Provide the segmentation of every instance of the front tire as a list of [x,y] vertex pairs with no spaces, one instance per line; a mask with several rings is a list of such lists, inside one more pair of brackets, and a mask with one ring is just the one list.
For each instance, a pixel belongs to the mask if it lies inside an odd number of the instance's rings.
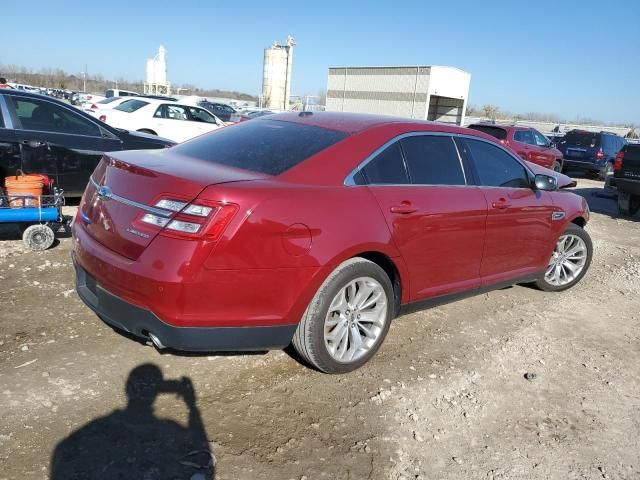
[[554,171],[560,173],[562,173],[563,168],[561,163],[559,160],[555,160],[551,168]]
[[640,209],[640,195],[631,195],[630,193],[618,191],[618,197],[617,201],[619,210],[621,214],[628,215],[635,215]]
[[395,310],[393,286],[386,272],[378,265],[364,258],[356,257],[342,263],[332,272],[319,289],[307,308],[298,326],[293,338],[293,345],[304,360],[322,372],[334,374],[353,371],[365,364],[376,352],[382,343],[387,333]]
[[592,241],[588,233],[582,228],[575,224],[569,224],[558,240],[555,248],[543,277],[536,281],[535,286],[544,291],[562,291],[571,288],[583,278],[591,263],[593,251]]

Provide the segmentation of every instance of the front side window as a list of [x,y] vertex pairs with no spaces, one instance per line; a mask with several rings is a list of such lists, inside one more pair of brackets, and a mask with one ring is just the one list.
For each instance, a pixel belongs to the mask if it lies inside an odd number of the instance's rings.
[[215,117],[205,110],[200,108],[194,107],[189,107],[189,112],[191,116],[192,121],[208,123],[215,124],[217,123]]
[[531,145],[535,145],[535,142],[533,136],[531,132],[527,130],[518,130],[514,132],[514,140],[518,142]]
[[399,142],[395,142],[366,164],[363,169],[366,180],[369,184],[408,184],[409,180],[405,166],[402,152]]
[[100,128],[97,125],[86,119],[69,111],[64,108],[49,102],[37,99],[25,98],[14,98],[13,101],[15,108],[16,115],[23,129],[28,130],[91,136],[101,136]]
[[549,142],[547,138],[539,132],[534,130],[532,133],[533,133],[535,141],[535,144],[539,147],[547,147],[549,146]]
[[448,136],[429,136],[425,135],[408,137],[401,140],[402,148],[404,152],[411,181],[413,184],[434,185],[465,185],[465,179],[461,164],[452,138]]
[[500,148],[487,142],[477,140],[467,139],[466,141],[478,174],[480,185],[492,187],[525,188],[530,188],[529,178],[526,169],[517,160]]
[[128,113],[132,113],[149,104],[150,103],[140,100],[135,99],[131,99],[123,102],[119,105],[113,108],[116,110],[122,111]]

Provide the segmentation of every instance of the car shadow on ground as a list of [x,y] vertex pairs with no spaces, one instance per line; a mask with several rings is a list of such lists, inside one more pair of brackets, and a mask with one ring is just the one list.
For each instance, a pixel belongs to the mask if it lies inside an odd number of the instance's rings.
[[603,188],[591,187],[580,187],[569,190],[585,198],[589,206],[590,212],[606,215],[614,219],[623,219],[633,221],[640,221],[640,213],[631,216],[620,214],[617,204],[617,194],[614,190],[610,191]]
[[[125,388],[128,401],[126,408],[115,410],[82,426],[58,443],[51,458],[50,473],[51,480],[114,478],[135,478],[140,479],[153,478],[211,480],[215,479],[215,460],[196,401],[196,396],[191,380],[187,377],[175,380],[164,379],[161,369],[156,364],[146,363],[135,368],[130,372]],[[157,397],[163,394],[176,395],[188,408],[188,427],[172,420],[155,416],[153,405]]]

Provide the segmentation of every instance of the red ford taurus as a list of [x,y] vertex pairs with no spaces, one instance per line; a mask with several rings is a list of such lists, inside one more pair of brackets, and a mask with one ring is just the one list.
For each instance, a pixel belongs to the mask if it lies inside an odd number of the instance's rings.
[[547,291],[560,291],[575,285],[585,274],[592,258],[592,244],[584,228],[590,215],[585,199],[558,188],[572,184],[570,178],[524,161],[482,132],[440,124],[387,117],[330,113],[284,113],[225,128],[162,151],[135,151],[107,154],[94,172],[83,197],[73,229],[77,290],[84,302],[111,326],[150,340],[159,348],[199,351],[279,349],[291,343],[307,362],[325,372],[338,373],[354,370],[367,362],[381,345],[393,318],[401,313],[517,283],[530,282]]

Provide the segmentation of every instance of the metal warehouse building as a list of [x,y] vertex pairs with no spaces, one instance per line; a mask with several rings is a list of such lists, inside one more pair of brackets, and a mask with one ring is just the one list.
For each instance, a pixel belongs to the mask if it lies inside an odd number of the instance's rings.
[[329,68],[326,106],[326,111],[338,111],[383,114],[430,120],[461,125],[463,124],[470,82],[470,74],[454,67],[442,66],[400,66],[396,67],[337,67]]

